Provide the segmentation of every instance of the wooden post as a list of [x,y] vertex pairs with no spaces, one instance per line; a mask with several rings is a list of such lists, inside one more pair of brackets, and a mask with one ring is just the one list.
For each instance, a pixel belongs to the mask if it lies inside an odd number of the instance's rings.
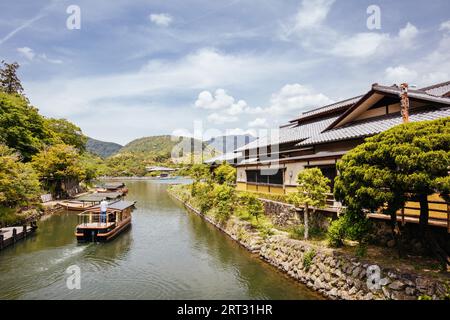
[[406,225],[405,224],[405,209],[403,206],[401,210],[402,220],[402,226]]
[[17,232],[16,228],[13,228],[12,233],[13,243],[17,242],[16,241],[17,236]]
[[447,203],[447,230],[449,234],[450,232],[450,203]]
[[408,123],[409,121],[409,105],[408,88],[408,84],[406,83],[402,83],[400,86],[401,92],[400,96],[401,100],[401,113],[403,121],[403,123]]
[[27,227],[25,223],[23,226],[23,237],[26,238],[27,234]]
[[2,234],[0,234],[0,250],[4,248],[3,247],[4,235]]

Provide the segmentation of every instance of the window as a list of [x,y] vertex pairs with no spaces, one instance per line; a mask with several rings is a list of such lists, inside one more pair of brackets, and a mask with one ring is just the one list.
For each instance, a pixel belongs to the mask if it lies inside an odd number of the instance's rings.
[[259,171],[255,170],[246,170],[247,182],[256,183],[257,183],[257,172]]
[[264,184],[283,185],[283,170],[281,169],[267,169],[263,170],[247,170],[246,172],[247,178],[247,182],[252,183]]

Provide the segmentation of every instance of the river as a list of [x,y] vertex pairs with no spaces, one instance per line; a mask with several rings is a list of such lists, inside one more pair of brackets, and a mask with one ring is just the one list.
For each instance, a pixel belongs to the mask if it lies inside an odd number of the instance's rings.
[[[76,213],[63,212],[45,217],[38,224],[38,229],[35,235],[0,252],[0,299],[320,299],[319,295],[291,279],[247,251],[214,227],[196,215],[185,210],[183,206],[166,193],[167,181],[126,181],[129,192],[127,200],[137,200],[136,209],[133,213],[133,227],[109,243],[77,244],[74,234],[77,218]],[[69,275],[65,269],[75,264],[81,269],[81,289],[68,290],[66,282]]]

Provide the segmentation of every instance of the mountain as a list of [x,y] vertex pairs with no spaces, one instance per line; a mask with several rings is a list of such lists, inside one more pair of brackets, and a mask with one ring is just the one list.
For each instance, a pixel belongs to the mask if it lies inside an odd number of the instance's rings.
[[116,155],[130,154],[141,155],[146,155],[147,158],[151,158],[157,162],[163,162],[171,159],[172,153],[176,154],[174,161],[177,162],[184,162],[193,156],[202,156],[206,159],[216,155],[220,153],[209,145],[197,139],[182,137],[178,137],[167,135],[163,135],[159,136],[155,136],[145,137],[134,140],[127,144],[118,151]]
[[116,143],[110,142],[106,142],[98,140],[92,138],[88,138],[86,145],[86,149],[90,152],[103,158],[106,158],[118,152],[122,147],[121,145]]
[[204,142],[209,146],[223,153],[231,153],[236,149],[245,145],[257,139],[255,136],[249,135],[229,135],[227,136],[220,136],[212,138]]

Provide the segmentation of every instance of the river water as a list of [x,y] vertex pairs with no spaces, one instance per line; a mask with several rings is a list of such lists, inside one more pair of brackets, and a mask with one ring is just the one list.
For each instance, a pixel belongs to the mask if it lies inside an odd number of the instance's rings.
[[[133,227],[109,243],[77,244],[74,234],[77,218],[76,213],[64,212],[46,217],[38,223],[38,230],[34,236],[0,252],[0,299],[320,299],[319,295],[289,278],[247,251],[201,218],[185,210],[182,205],[167,194],[167,181],[126,181],[129,192],[127,200],[137,200],[137,208],[133,213]],[[66,273],[67,267],[77,265],[81,271],[81,289],[69,290],[66,283],[70,274]]]

